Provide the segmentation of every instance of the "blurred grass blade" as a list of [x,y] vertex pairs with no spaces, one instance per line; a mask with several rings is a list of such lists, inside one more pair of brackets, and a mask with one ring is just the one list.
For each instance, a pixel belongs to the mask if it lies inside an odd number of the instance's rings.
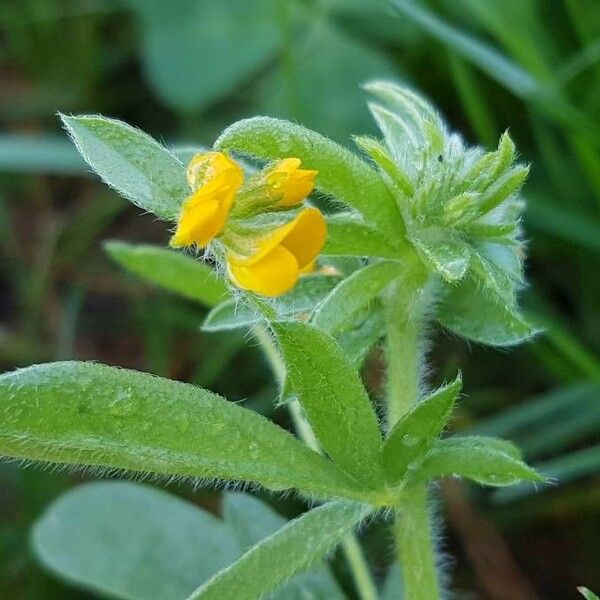
[[518,97],[531,103],[546,115],[569,130],[576,130],[590,139],[597,138],[600,128],[583,113],[569,102],[561,93],[537,80],[532,74],[506,57],[497,50],[474,37],[454,28],[422,5],[410,0],[390,0],[399,11],[436,39],[464,58],[478,67],[489,76]]
[[223,600],[227,598],[238,600],[256,600],[275,588],[295,574],[304,570],[316,561],[321,559],[340,542],[342,538],[364,519],[369,513],[370,509],[364,505],[333,502],[311,510],[300,517],[290,522],[276,533],[253,547],[230,567],[220,572],[190,595],[187,600]]
[[533,194],[528,194],[527,201],[527,226],[533,229],[547,233],[567,242],[572,243],[600,254],[600,237],[597,233],[600,229],[600,221],[596,216],[585,214],[581,211],[575,212],[569,208],[565,208],[546,198],[541,198]]
[[493,114],[484,97],[480,86],[469,65],[454,53],[450,53],[449,58],[450,67],[456,87],[472,128],[483,145],[488,148],[494,148],[497,143],[497,128]]
[[219,278],[213,268],[197,259],[196,260],[180,252],[156,246],[142,244],[136,245],[118,241],[109,241],[104,243],[104,248],[111,258],[126,270],[151,283],[176,294],[195,301],[207,306],[214,306],[230,296],[229,291],[223,279]]
[[468,432],[474,433],[506,437],[518,437],[522,434],[544,427],[548,423],[559,422],[569,408],[573,411],[586,413],[590,404],[597,403],[600,398],[600,385],[595,383],[584,383],[554,390],[541,396],[523,402],[479,423]]
[[[542,462],[536,463],[533,467],[539,472],[551,480],[545,487],[549,488],[557,485],[562,485],[583,477],[594,476],[600,473],[600,444]],[[526,497],[536,492],[531,486],[518,485],[494,492],[492,499],[499,504],[515,501]]]
[[256,482],[275,490],[298,488],[309,494],[344,495],[346,489],[354,499],[352,482],[330,462],[309,449],[288,433],[258,414],[229,402],[207,390],[143,373],[90,363],[62,362],[35,366],[2,375],[0,379],[0,401],[4,418],[0,427],[0,454],[17,459],[196,478],[215,478]]
[[0,134],[0,171],[68,175],[86,174],[87,170],[85,163],[74,148],[62,137],[47,135],[34,135]]

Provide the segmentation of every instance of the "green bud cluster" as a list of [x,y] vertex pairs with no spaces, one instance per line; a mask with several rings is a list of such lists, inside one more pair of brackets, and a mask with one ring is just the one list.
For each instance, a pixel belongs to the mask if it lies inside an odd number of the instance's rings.
[[528,167],[515,163],[515,147],[508,133],[503,134],[495,151],[487,152],[478,147],[468,147],[458,134],[450,132],[434,109],[421,97],[407,89],[390,83],[375,81],[365,87],[379,101],[369,103],[370,110],[383,134],[383,142],[367,137],[356,137],[355,142],[372,159],[397,202],[405,225],[405,236],[427,268],[439,274],[445,282],[454,286],[469,278],[487,289],[509,306],[513,303],[516,290],[522,282],[522,256],[519,224],[524,204],[518,193],[528,174]]

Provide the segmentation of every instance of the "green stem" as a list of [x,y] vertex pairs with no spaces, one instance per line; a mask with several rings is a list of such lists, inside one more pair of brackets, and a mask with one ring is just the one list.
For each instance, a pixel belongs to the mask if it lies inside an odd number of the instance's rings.
[[361,547],[355,535],[349,533],[342,541],[342,547],[345,556],[350,568],[357,591],[361,600],[378,600],[378,593],[372,578],[370,570]]
[[422,484],[407,491],[403,494],[401,504],[396,511],[396,520],[394,526],[396,545],[401,565],[406,600],[434,600],[440,598],[440,590],[435,560],[435,551],[432,542],[432,533],[428,505],[426,484]]
[[387,415],[388,425],[390,430],[403,415],[418,401],[422,367],[420,344],[420,323],[399,314],[402,310],[396,303],[393,307],[388,304],[386,311],[387,326],[386,331],[387,390]]
[[[414,406],[419,400],[423,366],[422,348],[423,326],[426,310],[427,294],[425,284],[406,277],[385,301],[387,327],[386,354],[388,374],[387,399],[388,426],[391,430],[396,422]],[[404,583],[405,597],[409,600],[437,600],[440,594],[428,505],[426,484],[404,489],[396,510],[396,521],[394,527],[396,546]]]
[[[342,547],[352,575],[360,600],[378,600],[377,591],[361,547],[355,535],[350,533],[342,541]],[[253,330],[254,335],[260,343],[277,380],[282,384],[285,376],[285,367],[269,332],[261,325],[256,325]],[[322,453],[320,445],[310,425],[304,415],[301,404],[294,398],[287,405],[298,436],[314,451]]]

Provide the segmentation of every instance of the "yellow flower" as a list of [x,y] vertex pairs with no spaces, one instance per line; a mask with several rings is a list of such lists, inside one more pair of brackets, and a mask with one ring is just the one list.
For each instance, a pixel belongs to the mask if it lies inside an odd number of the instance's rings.
[[215,178],[223,173],[231,171],[230,176],[233,180],[238,179],[240,186],[243,180],[243,171],[237,163],[224,153],[215,151],[206,152],[195,154],[190,161],[187,168],[187,179],[190,187],[194,190]]
[[266,176],[267,184],[271,196],[281,196],[278,205],[284,207],[289,207],[301,203],[312,191],[314,187],[314,180],[318,173],[316,170],[307,170],[299,169],[301,162],[299,158],[287,158],[278,162],[274,167],[270,169]]
[[326,235],[326,224],[323,215],[315,208],[306,208],[299,213],[294,220],[276,229],[258,243],[257,249],[251,256],[242,258],[229,252],[227,256],[228,271],[233,282],[237,287],[267,296],[279,296],[293,288],[302,272],[311,271],[316,258],[324,246]]
[[243,182],[243,171],[237,164],[224,154],[219,152],[209,152],[195,155],[192,159],[187,170],[188,180],[193,189],[200,182],[200,187],[184,202],[176,230],[169,244],[174,247],[188,246],[195,244],[200,248],[204,247],[222,231],[237,193]]

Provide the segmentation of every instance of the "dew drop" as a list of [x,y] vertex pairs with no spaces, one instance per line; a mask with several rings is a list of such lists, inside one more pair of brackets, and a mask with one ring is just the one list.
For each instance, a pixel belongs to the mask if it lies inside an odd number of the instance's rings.
[[419,437],[411,434],[405,434],[402,438],[402,442],[404,446],[410,447],[414,446],[419,443],[420,439]]
[[127,416],[135,412],[135,403],[132,399],[132,391],[131,387],[127,387],[118,391],[117,393],[111,401],[108,407],[109,414],[120,417]]

